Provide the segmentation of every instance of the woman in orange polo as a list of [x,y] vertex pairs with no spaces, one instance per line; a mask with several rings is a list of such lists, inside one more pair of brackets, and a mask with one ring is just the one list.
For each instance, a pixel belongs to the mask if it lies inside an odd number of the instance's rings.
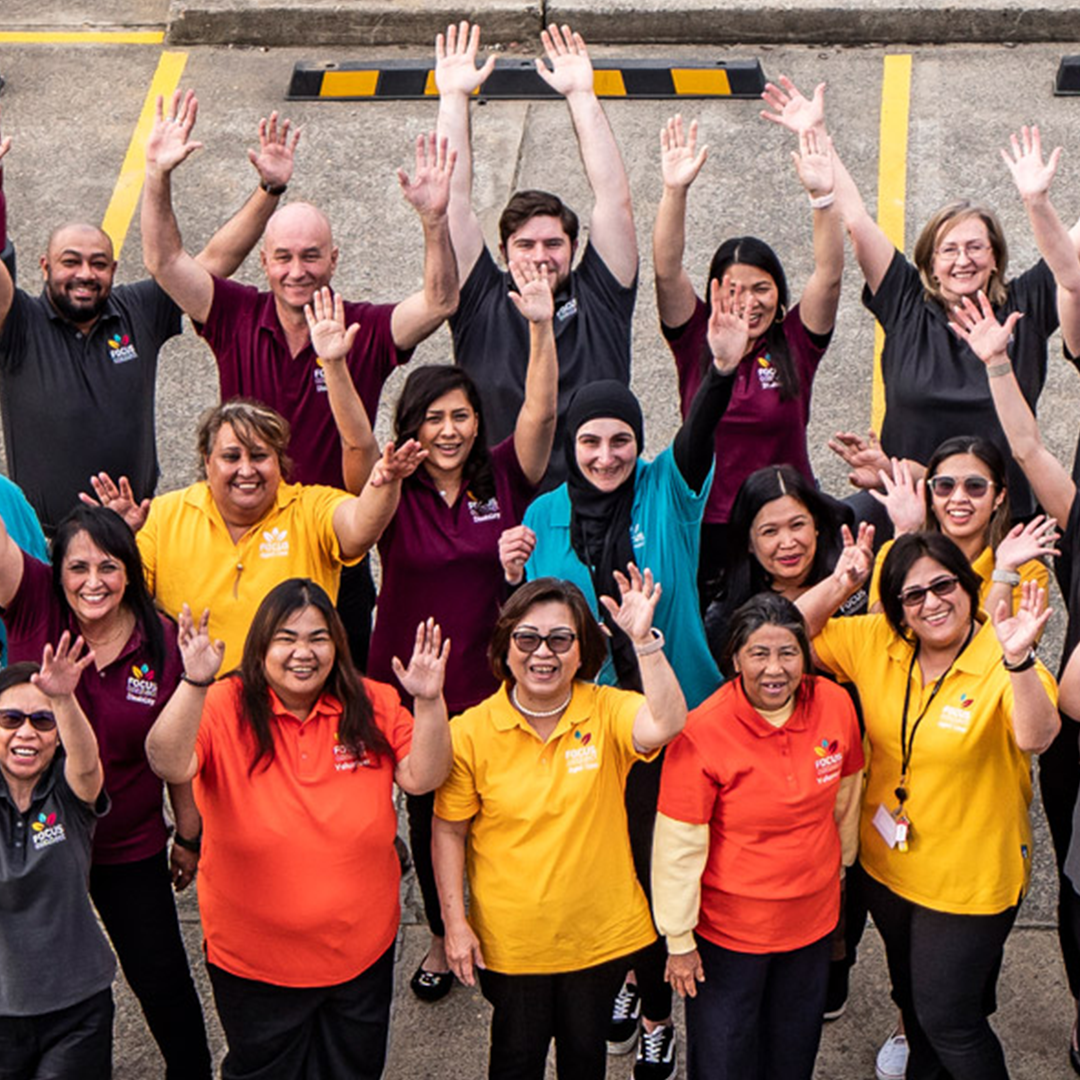
[[399,866],[393,844],[397,829],[392,786],[417,795],[436,788],[450,770],[450,735],[442,689],[448,646],[431,620],[420,626],[408,669],[395,659],[394,672],[414,701],[415,722],[391,687],[361,678],[352,665],[343,626],[326,592],[310,580],[293,578],[269,592],[255,615],[238,672],[214,684],[224,646],[210,641],[206,611],[196,627],[185,606],[178,637],[185,660],[185,680],[149,734],[146,747],[152,766],[164,779],[192,779],[205,824],[199,895],[209,973],[229,1051],[221,1069],[224,1080],[273,1076],[285,1079],[313,1076],[378,1079],[383,1071],[392,987],[393,947],[399,921]]

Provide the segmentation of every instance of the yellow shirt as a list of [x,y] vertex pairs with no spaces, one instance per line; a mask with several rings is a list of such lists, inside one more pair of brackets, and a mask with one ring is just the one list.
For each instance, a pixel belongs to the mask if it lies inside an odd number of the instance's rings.
[[[853,681],[860,692],[869,749],[866,785],[860,828],[860,860],[869,874],[903,898],[931,909],[958,914],[996,914],[1016,904],[1026,889],[1030,875],[1032,835],[1028,810],[1032,796],[1030,755],[1018,749],[1012,730],[1013,695],[1010,675],[1003,668],[1001,648],[990,622],[983,623],[947,675],[917,730],[913,743],[906,809],[911,822],[909,851],[891,849],[871,822],[880,805],[894,811],[901,772],[901,719],[913,647],[895,634],[882,614],[831,619],[813,644],[821,664]],[[931,696],[936,679],[924,686],[917,663],[912,674],[907,735]],[[1057,701],[1056,682],[1040,662],[1036,669],[1052,701]]]
[[[1028,581],[1035,581],[1041,589],[1048,590],[1049,584],[1049,570],[1039,559],[1032,559],[1020,566],[1018,571],[1022,581],[1013,589],[1013,611],[1017,611],[1022,595],[1022,585]],[[971,566],[981,580],[979,594],[980,606],[985,605],[987,595],[993,584],[992,575],[995,564],[995,556],[992,548],[988,546],[971,562]],[[890,539],[884,543],[877,553],[869,590],[869,606],[871,607],[880,601],[880,576],[885,557],[895,541]]]
[[211,609],[210,635],[227,643],[222,672],[238,667],[246,635],[259,604],[272,588],[291,577],[311,577],[336,600],[342,561],[332,522],[335,507],[352,497],[345,492],[317,485],[280,484],[274,504],[265,516],[234,543],[205,481],[154,499],[146,523],[137,536],[149,589],[163,609],[175,618],[186,601],[196,617],[205,608]]
[[632,742],[633,722],[644,700],[640,694],[577,681],[570,705],[545,743],[509,702],[506,688],[456,718],[451,726],[455,765],[436,797],[435,814],[446,821],[472,820],[467,843],[467,867],[470,890],[470,923],[480,940],[487,967],[506,974],[546,974],[578,970],[629,954],[656,940],[646,898],[634,872],[624,804],[625,779],[633,763],[657,756],[637,753]]

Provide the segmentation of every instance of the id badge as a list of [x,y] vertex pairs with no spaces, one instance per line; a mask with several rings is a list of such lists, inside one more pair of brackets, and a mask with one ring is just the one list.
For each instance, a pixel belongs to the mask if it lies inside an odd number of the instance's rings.
[[904,852],[908,850],[910,823],[904,814],[898,810],[900,817],[894,816],[893,812],[888,811],[884,804],[880,804],[872,820],[873,826],[883,838],[889,848]]

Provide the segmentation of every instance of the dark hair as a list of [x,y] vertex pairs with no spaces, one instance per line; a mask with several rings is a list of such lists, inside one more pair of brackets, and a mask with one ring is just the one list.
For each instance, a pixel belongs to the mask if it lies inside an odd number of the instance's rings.
[[[758,238],[747,236],[726,239],[714,253],[709,269],[705,297],[707,317],[711,317],[711,281],[722,282],[725,274],[735,264],[749,265],[766,273],[774,280],[778,295],[778,314],[762,335],[772,362],[778,374],[781,401],[792,400],[798,396],[801,388],[799,375],[789,351],[782,324],[789,304],[789,295],[786,277],[779,258],[770,246]],[[701,360],[703,372],[712,362],[712,357],[706,340]]]
[[938,562],[942,568],[957,578],[961,587],[970,600],[972,619],[980,607],[980,578],[957,545],[942,533],[925,531],[902,535],[896,540],[884,560],[880,577],[880,600],[885,617],[897,635],[910,641],[911,637],[904,623],[903,608],[899,596],[911,568],[919,559],[926,557]]
[[954,455],[969,454],[975,457],[987,467],[996,492],[1000,492],[1003,497],[998,507],[994,510],[987,527],[987,545],[995,549],[1009,531],[1011,524],[1011,513],[1007,485],[1007,467],[1003,454],[993,442],[979,436],[954,436],[939,445],[928,462],[925,475],[928,482],[925,493],[927,517],[926,524],[927,531],[940,531],[940,525],[933,512],[933,497],[929,481],[936,476],[943,461]]
[[64,611],[70,612],[62,581],[64,561],[71,542],[81,532],[86,532],[93,543],[103,552],[122,563],[127,580],[122,602],[133,614],[146,642],[152,665],[158,671],[165,664],[165,641],[160,616],[147,587],[141,555],[132,531],[118,514],[104,507],[79,504],[61,521],[51,542],[52,575],[54,592]]
[[16,686],[30,683],[32,675],[40,672],[40,664],[33,661],[21,661],[10,665],[0,670],[0,695]]
[[257,744],[257,751],[251,763],[249,774],[265,759],[265,768],[269,766],[275,755],[274,731],[268,683],[265,671],[265,658],[275,634],[293,614],[310,606],[318,610],[325,619],[335,650],[335,660],[322,688],[341,703],[343,711],[338,733],[340,743],[360,757],[367,751],[378,754],[392,754],[389,743],[374,721],[374,712],[360,676],[352,662],[346,632],[338,614],[325,590],[311,579],[293,578],[280,583],[266,595],[256,612],[245,642],[239,672],[241,683],[242,721],[249,725]]
[[500,245],[504,250],[511,235],[536,216],[548,216],[558,218],[572,245],[576,245],[579,228],[579,219],[575,212],[565,205],[558,196],[539,190],[532,189],[514,192],[499,218]]
[[398,445],[407,440],[416,438],[428,410],[435,401],[454,390],[460,390],[464,392],[478,419],[477,437],[464,465],[462,477],[464,487],[478,500],[485,501],[495,497],[495,484],[479,392],[474,382],[464,369],[451,364],[433,364],[414,368],[408,375],[396,405],[394,421],[395,438]]
[[291,431],[289,422],[275,410],[259,401],[242,397],[234,397],[208,410],[200,418],[197,430],[198,476],[206,478],[205,460],[209,457],[221,427],[228,422],[239,441],[249,451],[256,449],[256,439],[260,439],[276,454],[282,476],[287,479],[293,466],[287,452]]
[[987,206],[967,200],[958,200],[941,207],[925,224],[916,242],[913,253],[913,260],[919,272],[924,289],[925,298],[945,307],[946,303],[933,273],[933,262],[939,241],[946,232],[967,219],[978,219],[985,225],[995,260],[995,269],[990,275],[985,293],[992,305],[997,306],[1005,302],[1008,294],[1008,285],[1005,278],[1008,262],[1008,249],[1002,226],[995,212]]
[[503,606],[493,631],[488,653],[489,663],[496,678],[510,687],[516,682],[507,662],[512,632],[533,606],[547,602],[561,602],[571,609],[580,650],[580,664],[575,677],[587,681],[595,678],[607,656],[606,639],[589,607],[588,602],[579,588],[571,582],[552,577],[543,577],[528,582],[519,588]]

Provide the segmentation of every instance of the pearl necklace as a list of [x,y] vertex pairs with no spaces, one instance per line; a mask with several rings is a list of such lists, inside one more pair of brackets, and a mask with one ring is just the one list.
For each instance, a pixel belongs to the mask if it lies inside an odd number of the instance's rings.
[[557,715],[565,710],[571,702],[573,694],[572,689],[565,701],[553,709],[540,711],[533,711],[528,709],[521,705],[517,696],[517,690],[516,686],[512,688],[510,696],[512,703],[517,710],[527,717],[537,719],[543,719],[552,717]]

